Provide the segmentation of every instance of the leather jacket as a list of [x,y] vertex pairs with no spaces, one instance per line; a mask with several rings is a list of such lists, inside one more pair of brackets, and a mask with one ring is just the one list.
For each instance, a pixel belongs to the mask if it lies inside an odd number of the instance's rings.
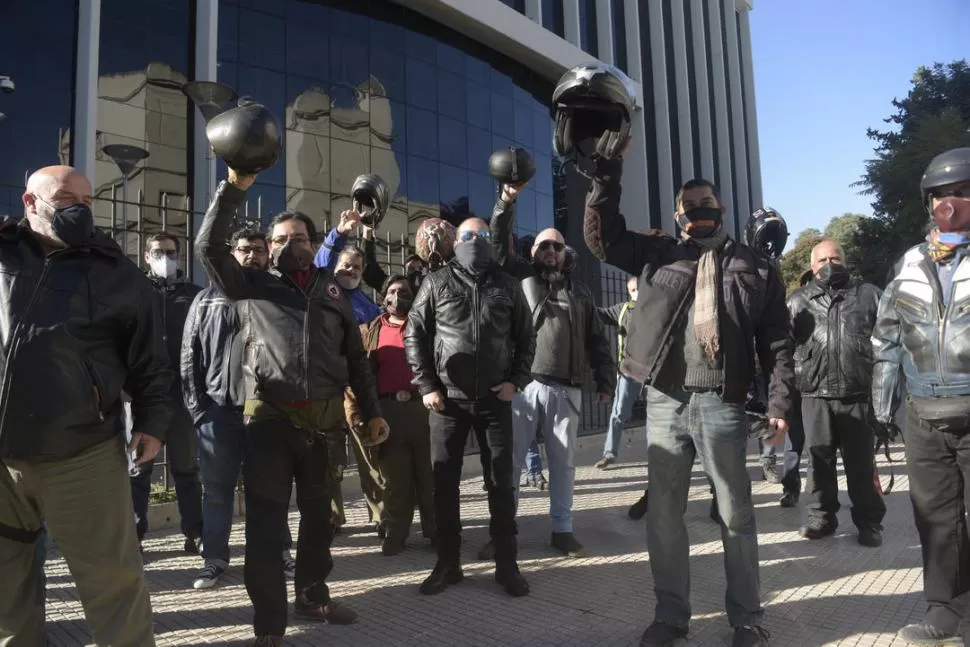
[[186,320],[180,362],[183,402],[197,424],[212,406],[233,408],[243,406],[241,390],[242,369],[239,360],[239,352],[233,353],[232,349],[237,327],[234,304],[212,285],[199,293],[193,301]]
[[[163,330],[163,336],[168,353],[169,361],[172,368],[176,369],[180,366],[183,334],[189,311],[195,297],[203,288],[185,279],[180,272],[177,278],[170,280],[147,273],[148,277],[155,289],[156,304],[161,314]],[[173,397],[178,396],[177,404],[182,402],[179,392],[181,381],[177,379],[173,382]]]
[[936,264],[926,253],[927,244],[923,243],[908,250],[897,264],[880,300],[876,322],[872,335],[875,363],[873,377],[872,396],[876,417],[880,422],[890,423],[898,403],[900,366],[905,376],[907,393],[912,398],[943,398],[970,395],[970,256],[964,255],[953,262],[959,264],[954,270],[948,298],[944,299]]
[[444,267],[431,273],[424,279],[410,311],[405,340],[407,358],[414,374],[414,384],[422,396],[440,390],[446,397],[467,400],[478,400],[494,396],[490,388],[508,380],[521,390],[531,381],[530,371],[535,351],[535,334],[529,309],[518,281],[494,264],[478,277],[472,276],[453,259]]
[[0,458],[36,461],[64,460],[123,434],[122,390],[131,395],[134,429],[163,440],[172,414],[171,388],[174,376],[168,361],[158,309],[154,308],[152,284],[111,238],[98,230],[84,246],[46,252],[26,222],[6,218],[0,225],[0,409]]
[[349,300],[327,268],[316,268],[305,288],[301,288],[289,277],[274,269],[269,271],[244,268],[233,258],[227,245],[234,216],[245,197],[245,191],[222,181],[206,214],[196,240],[197,252],[212,282],[234,303],[243,349],[246,399],[282,404],[343,398],[344,388],[349,385],[353,390],[367,419],[381,417],[375,381],[362,345],[357,322]]
[[792,293],[787,301],[792,320],[795,348],[794,356],[795,362],[796,387],[803,396],[839,399],[857,397],[868,398],[871,390],[873,356],[870,338],[875,322],[880,292],[875,286],[851,279],[844,288],[828,290],[819,281],[814,281]]

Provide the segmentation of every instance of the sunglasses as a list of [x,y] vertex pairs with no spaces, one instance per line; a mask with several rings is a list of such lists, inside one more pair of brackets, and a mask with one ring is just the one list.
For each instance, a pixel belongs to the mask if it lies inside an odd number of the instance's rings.
[[471,241],[476,238],[480,238],[484,240],[489,240],[491,236],[489,231],[472,231],[468,230],[460,233],[459,238],[460,242],[467,242]]
[[556,252],[561,252],[565,249],[565,245],[557,241],[546,240],[540,243],[537,247],[537,251],[544,251],[552,249]]

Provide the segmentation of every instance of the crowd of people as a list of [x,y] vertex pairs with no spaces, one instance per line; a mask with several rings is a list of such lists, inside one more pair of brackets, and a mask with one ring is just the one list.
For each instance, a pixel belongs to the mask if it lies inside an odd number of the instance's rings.
[[[730,237],[718,188],[706,178],[686,181],[676,195],[676,237],[658,230],[632,231],[619,208],[628,123],[612,120],[598,131],[585,121],[589,93],[615,97],[626,84],[608,65],[570,70],[557,87],[557,152],[588,157],[591,181],[583,217],[584,243],[594,257],[627,273],[629,301],[599,305],[576,273],[576,255],[556,228],[519,241],[514,238],[516,198],[530,178],[503,180],[490,220],[471,215],[456,225],[437,217],[422,222],[402,274],[389,274],[377,261],[373,238],[386,198],[372,175],[373,204],[355,203],[322,239],[313,218],[296,210],[277,213],[264,231],[232,227],[261,166],[233,166],[218,187],[194,243],[210,284],[203,290],[183,277],[180,239],[164,231],[148,238],[143,273],[93,221],[91,184],[77,169],[59,165],[37,170],[25,184],[23,220],[0,223],[0,335],[4,361],[0,395],[0,646],[44,645],[44,540],[49,532],[70,568],[97,645],[153,646],[152,609],[141,556],[154,457],[166,442],[187,553],[201,555],[201,570],[186,588],[211,589],[226,572],[236,484],[242,474],[246,502],[244,580],[253,608],[254,645],[282,645],[288,621],[287,577],[293,578],[294,613],[299,619],[341,625],[357,622],[357,612],[330,596],[331,544],[345,522],[340,484],[352,448],[369,514],[385,557],[406,551],[415,513],[438,558],[418,591],[433,596],[462,582],[460,484],[469,433],[477,438],[490,516],[490,539],[478,556],[495,561],[494,581],[509,596],[528,596],[531,586],[518,568],[516,515],[523,481],[549,490],[550,549],[577,558],[588,550],[574,534],[572,508],[583,389],[590,374],[598,402],[614,404],[599,469],[619,460],[620,435],[637,399],[644,399],[650,488],[628,511],[632,519],[643,519],[657,607],[640,646],[670,646],[687,637],[691,620],[689,542],[684,516],[693,466],[699,460],[712,492],[711,518],[721,526],[726,582],[725,609],[736,647],[768,645],[759,577],[758,537],[746,458],[750,440],[758,437],[763,477],[782,486],[781,507],[799,504],[801,453],[808,454],[807,540],[822,540],[839,526],[837,454],[841,453],[859,544],[878,549],[886,510],[875,466],[875,448],[896,438],[901,382],[905,381],[905,435],[911,499],[923,552],[926,617],[899,632],[912,645],[950,644],[958,640],[970,568],[964,490],[970,429],[970,149],[953,149],[933,159],[920,182],[930,233],[898,262],[883,290],[854,278],[837,241],[816,244],[804,285],[787,295],[778,267],[789,233],[779,212],[762,208],[748,218],[741,241]],[[295,543],[288,527],[293,485],[301,520]],[[586,91],[586,103],[569,103],[576,88]],[[350,242],[360,227],[362,247]]]

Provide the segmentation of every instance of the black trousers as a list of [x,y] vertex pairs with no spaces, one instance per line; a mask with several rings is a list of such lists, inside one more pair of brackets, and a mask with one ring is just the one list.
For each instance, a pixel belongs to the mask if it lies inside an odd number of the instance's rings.
[[327,442],[323,435],[295,428],[285,418],[252,421],[246,428],[246,456],[243,468],[246,506],[244,582],[254,608],[254,629],[256,635],[283,635],[287,624],[287,594],[282,562],[283,536],[279,530],[286,522],[292,484],[295,480],[298,506],[301,514],[296,561],[295,586],[296,597],[315,604],[326,604],[329,600],[329,591],[325,581],[332,570],[330,508],[331,484],[327,455]]
[[460,562],[461,535],[459,488],[465,448],[469,432],[474,431],[480,447],[482,464],[487,464],[486,483],[490,517],[490,534],[495,550],[495,560],[498,568],[513,565],[517,559],[514,487],[512,478],[513,462],[513,442],[511,404],[492,396],[478,401],[459,401],[447,398],[443,412],[429,412],[433,472],[435,516],[437,532],[439,562],[456,564]]
[[802,412],[801,397],[799,391],[792,391],[791,411],[789,417],[789,429],[788,433],[792,446],[792,450],[798,454],[799,460],[799,465],[785,476],[781,482],[784,493],[801,494],[801,485],[800,464],[806,438]]
[[825,523],[837,525],[837,512],[841,509],[838,496],[837,453],[841,452],[846,476],[848,494],[852,504],[851,517],[857,527],[871,527],[879,529],[886,510],[884,501],[874,485],[874,433],[868,400],[859,401],[803,397],[802,410],[810,461],[808,473],[808,487],[815,500],[808,505],[810,517],[821,517]]
[[956,599],[970,590],[970,540],[968,536],[966,515],[967,489],[970,485],[970,427],[947,431],[939,431],[917,417],[911,407],[906,406],[906,455],[910,496],[922,548],[924,592],[928,607],[926,622],[949,633],[955,633],[965,612],[965,601]]

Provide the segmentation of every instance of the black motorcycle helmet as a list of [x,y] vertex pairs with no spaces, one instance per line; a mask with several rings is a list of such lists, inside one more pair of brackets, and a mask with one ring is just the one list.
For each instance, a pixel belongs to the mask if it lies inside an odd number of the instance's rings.
[[228,167],[247,175],[256,174],[273,166],[280,158],[282,151],[282,130],[276,117],[263,105],[255,102],[248,97],[241,97],[237,106],[213,117],[206,125],[206,134],[214,153],[226,162]]
[[744,232],[744,243],[748,246],[758,250],[772,259],[779,259],[782,255],[789,236],[787,225],[781,214],[771,207],[764,207],[754,212],[747,221]]
[[526,149],[512,146],[497,149],[488,159],[489,174],[501,184],[508,184],[517,185],[531,180],[535,173],[536,169],[533,159]]
[[929,208],[930,196],[934,189],[956,183],[970,181],[970,147],[963,147],[949,150],[934,157],[925,170],[920,183],[923,205]]
[[375,227],[379,224],[386,214],[389,203],[389,189],[383,179],[373,174],[362,174],[357,177],[352,188],[352,197],[354,209],[361,214],[361,221],[364,225]]
[[[552,99],[555,112],[554,148],[560,156],[567,156],[574,152],[586,156],[596,154],[605,158],[616,158],[620,153],[631,131],[631,118],[635,109],[636,95],[633,83],[623,72],[612,66],[601,62],[583,63],[568,70],[557,83]],[[596,139],[594,152],[587,152],[580,149],[580,143],[587,139]]]

